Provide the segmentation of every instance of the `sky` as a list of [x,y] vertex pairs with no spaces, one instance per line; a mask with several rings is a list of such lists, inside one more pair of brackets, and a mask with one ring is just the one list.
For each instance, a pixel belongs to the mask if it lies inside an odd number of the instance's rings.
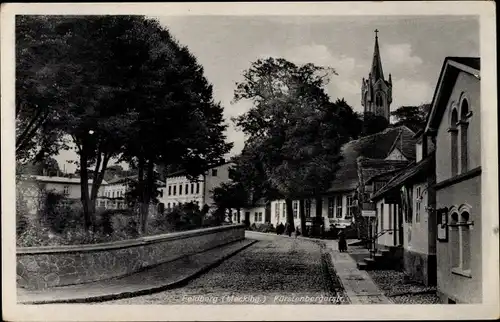
[[[187,46],[204,68],[205,76],[213,86],[215,99],[222,104],[228,128],[227,140],[235,143],[230,155],[238,154],[244,146],[244,134],[234,127],[231,118],[244,113],[251,107],[251,102],[245,101],[231,104],[236,83],[242,81],[242,73],[258,58],[281,57],[298,64],[311,63],[334,68],[338,75],[333,75],[326,89],[332,100],[343,98],[357,111],[361,112],[361,79],[367,77],[370,70],[374,46],[375,29],[379,30],[378,34],[384,75],[387,79],[391,73],[393,84],[393,99],[391,111],[405,105],[416,105],[431,102],[441,67],[446,56],[479,56],[479,21],[477,16],[198,16],[151,16],[171,32],[181,45]],[[74,152],[66,151],[56,157],[62,167],[66,160],[76,159]],[[66,164],[66,169],[69,173],[75,169],[73,165]]]

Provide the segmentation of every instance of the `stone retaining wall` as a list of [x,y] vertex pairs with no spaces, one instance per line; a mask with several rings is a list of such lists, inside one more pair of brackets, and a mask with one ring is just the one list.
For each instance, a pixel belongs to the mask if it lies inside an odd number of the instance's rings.
[[144,237],[132,240],[98,244],[66,246],[31,247],[17,248],[17,286],[29,289],[42,289],[51,287],[85,283],[126,275],[148,267],[178,259],[188,255],[205,251],[209,249],[240,240],[244,239],[244,225],[231,225],[174,233]]

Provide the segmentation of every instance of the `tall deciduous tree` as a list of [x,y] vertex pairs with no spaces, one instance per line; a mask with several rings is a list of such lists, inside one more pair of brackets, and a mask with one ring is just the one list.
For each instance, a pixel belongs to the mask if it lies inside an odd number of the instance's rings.
[[182,47],[171,37],[170,33],[153,20],[144,20],[136,28],[144,55],[135,60],[141,67],[134,79],[134,96],[130,103],[137,116],[132,125],[123,150],[123,159],[135,163],[138,170],[138,183],[141,230],[146,231],[149,204],[151,200],[155,177],[154,170],[156,165],[168,166],[180,164],[192,179],[203,173],[208,166],[221,162],[232,145],[225,142],[223,108],[214,101],[212,87],[203,75],[203,69],[186,47]]
[[[292,199],[313,195],[321,202],[321,192],[328,187],[335,175],[341,145],[351,137],[342,125],[343,121],[340,115],[341,107],[330,102],[324,88],[331,75],[335,73],[333,69],[320,67],[310,64],[299,66],[285,60],[270,58],[256,61],[243,74],[245,81],[238,84],[235,93],[235,100],[250,99],[254,104],[249,111],[235,120],[237,125],[248,135],[247,145],[255,147],[253,151],[261,162],[266,179],[270,185],[285,197],[287,210],[287,222],[293,230],[293,218]],[[301,216],[302,231],[305,231],[305,218]]]

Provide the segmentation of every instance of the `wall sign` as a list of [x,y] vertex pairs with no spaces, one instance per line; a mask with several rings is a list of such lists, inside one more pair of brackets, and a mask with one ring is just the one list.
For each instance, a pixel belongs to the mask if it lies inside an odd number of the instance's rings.
[[437,209],[436,213],[437,221],[437,237],[438,241],[445,242],[449,241],[448,240],[448,208],[444,207],[446,208],[443,208]]

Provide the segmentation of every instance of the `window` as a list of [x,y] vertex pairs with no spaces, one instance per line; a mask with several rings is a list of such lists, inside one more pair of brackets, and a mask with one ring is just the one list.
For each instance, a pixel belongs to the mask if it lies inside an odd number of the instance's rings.
[[115,191],[113,191],[112,194],[112,198],[116,197],[115,196]]
[[305,217],[307,218],[311,217],[311,201],[310,199],[306,199],[305,202]]
[[186,184],[185,187],[185,194],[189,194],[189,184]]
[[200,184],[198,183],[196,183],[196,193],[198,194],[200,190]]
[[[162,198],[163,196],[163,189],[160,189],[159,192],[160,197]],[[123,190],[121,193],[122,197],[123,195]]]
[[380,92],[379,91],[376,95],[376,97],[375,102],[377,107],[379,107],[383,106],[383,101],[382,96]]
[[280,210],[280,206],[279,202],[276,202],[275,205],[275,217],[278,221],[279,220]]
[[328,218],[334,218],[334,214],[335,210],[334,201],[335,199],[332,197],[328,197]]
[[179,184],[179,195],[182,195],[182,189],[183,185],[181,184]]
[[382,232],[385,228],[384,221],[385,214],[384,213],[384,204],[383,201],[380,205],[380,215],[381,221],[380,219],[381,226],[381,230]]
[[167,203],[167,209],[170,209],[170,203]]
[[294,218],[297,218],[298,216],[298,201],[293,201],[293,212]]
[[173,193],[174,197],[176,194],[176,190],[177,186],[175,184],[173,187]]
[[341,196],[336,196],[336,217],[338,218],[342,218],[342,196],[340,195]]
[[67,185],[63,187],[63,194],[65,195],[69,195],[69,185],[68,187]]
[[450,123],[450,127],[448,130],[449,134],[450,132],[451,148],[450,154],[451,160],[451,175],[455,177],[458,173],[458,139],[457,137],[458,131],[456,127],[458,122],[458,113],[455,107],[452,110]]
[[461,173],[465,173],[468,169],[468,125],[469,109],[469,105],[467,99],[463,98],[461,103],[460,112],[460,151],[461,169]]
[[263,216],[262,218],[263,213],[261,212],[259,212],[258,215],[258,221],[261,222],[262,222]]
[[470,207],[466,205],[462,205],[459,209],[454,208],[450,209],[451,215],[449,227],[450,231],[451,258],[452,268],[452,272],[469,277],[471,276],[470,267],[471,256],[470,237],[470,228],[473,224],[470,218]]
[[415,217],[415,222],[418,223],[420,222],[420,212],[422,201],[422,194],[421,187],[417,187],[416,190],[416,194]]
[[346,218],[352,218],[354,215],[355,206],[353,197],[351,196],[347,196],[347,213]]
[[282,206],[283,210],[283,218],[286,218],[286,213],[287,211],[286,206],[286,202],[282,204],[283,208]]
[[254,221],[257,222],[261,222],[262,220],[262,212],[255,212],[254,215]]
[[217,169],[212,169],[212,176],[217,176]]
[[168,196],[171,196],[172,190],[172,186],[169,185],[168,188]]
[[194,183],[191,183],[191,194],[194,194]]

